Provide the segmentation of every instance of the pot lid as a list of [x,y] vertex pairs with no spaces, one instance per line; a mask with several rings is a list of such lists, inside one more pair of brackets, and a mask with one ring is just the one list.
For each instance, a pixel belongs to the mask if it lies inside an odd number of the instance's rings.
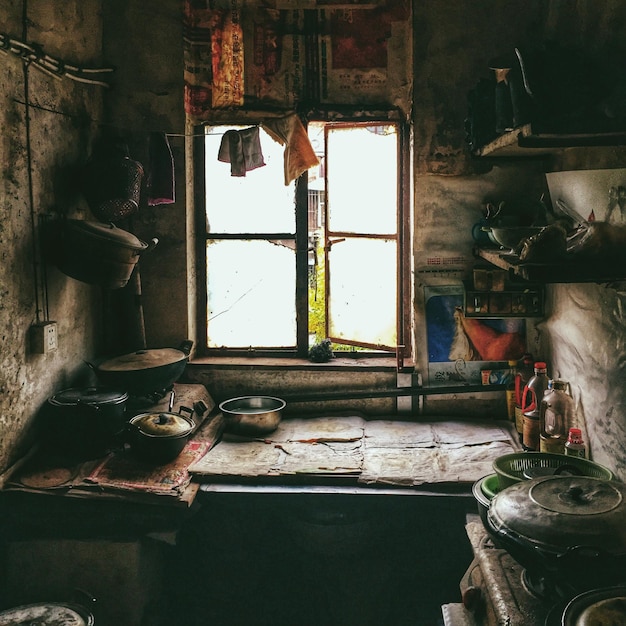
[[621,586],[592,590],[581,594],[573,598],[567,605],[563,613],[561,623],[565,626],[620,626],[626,623],[626,587]]
[[172,348],[141,350],[132,353],[123,355],[106,361],[97,366],[100,371],[132,371],[148,369],[169,365],[179,362],[187,358],[187,356],[183,351]]
[[22,625],[27,626],[35,624],[39,626],[86,626],[94,623],[93,616],[81,607],[73,605],[69,605],[54,603],[41,603],[37,604],[24,605],[0,612],[0,626],[17,626]]
[[67,220],[67,227],[90,236],[136,250],[144,250],[148,248],[148,244],[141,240],[133,234],[110,223],[81,220]]
[[165,412],[157,412],[155,413],[146,413],[135,416],[130,421],[142,434],[154,437],[180,437],[188,435],[193,429],[195,424],[192,419],[180,414]]
[[63,390],[52,396],[49,401],[54,405],[73,406],[80,404],[85,404],[97,406],[107,404],[120,404],[128,399],[128,392],[117,390],[106,387],[88,387],[86,388],[71,388]]
[[517,483],[501,491],[491,500],[488,516],[489,522],[496,531],[505,535],[510,534],[538,547],[558,553],[566,551],[574,547],[583,547],[613,555],[626,555],[626,486],[618,482],[583,476],[566,476],[562,475],[537,478]]

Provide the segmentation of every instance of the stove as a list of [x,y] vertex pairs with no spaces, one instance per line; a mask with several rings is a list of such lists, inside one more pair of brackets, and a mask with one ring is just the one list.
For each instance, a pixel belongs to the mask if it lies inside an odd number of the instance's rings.
[[474,554],[474,558],[460,583],[462,602],[457,604],[447,604],[442,607],[444,626],[539,626],[552,623],[550,616],[558,613],[559,617],[565,603],[560,596],[545,588],[543,581],[539,579],[533,580],[525,572],[524,568],[513,559],[507,551],[496,547],[477,516],[469,516],[466,529]]

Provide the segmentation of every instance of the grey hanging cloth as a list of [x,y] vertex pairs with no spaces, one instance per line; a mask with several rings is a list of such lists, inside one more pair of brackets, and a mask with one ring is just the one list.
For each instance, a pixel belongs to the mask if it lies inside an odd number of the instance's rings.
[[148,197],[147,202],[149,206],[165,204],[171,204],[175,202],[175,186],[174,163],[172,152],[166,134],[162,132],[152,132],[149,137],[149,167],[147,179],[147,191]]
[[265,165],[260,142],[259,129],[258,125],[238,131],[234,130],[226,131],[222,139],[218,153],[218,161],[227,162],[231,164],[231,176],[245,176],[246,172]]

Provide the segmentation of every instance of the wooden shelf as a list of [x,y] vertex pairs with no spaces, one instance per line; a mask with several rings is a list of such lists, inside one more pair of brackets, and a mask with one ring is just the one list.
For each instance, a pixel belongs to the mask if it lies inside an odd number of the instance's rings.
[[524,284],[507,284],[502,290],[479,290],[467,281],[464,281],[464,311],[465,317],[482,318],[519,318],[542,317],[544,312],[544,302],[543,289],[541,285],[524,282]]
[[520,157],[539,156],[552,154],[560,149],[571,147],[583,147],[606,146],[626,145],[626,130],[602,133],[553,133],[533,131],[533,125],[529,123],[506,133],[498,137],[490,143],[475,150],[473,155],[481,157]]
[[622,268],[616,268],[614,274],[606,268],[599,268],[587,262],[577,262],[573,260],[569,260],[559,263],[530,263],[521,261],[517,255],[511,254],[495,248],[475,248],[474,252],[476,256],[485,260],[497,267],[508,271],[511,278],[518,277],[524,280],[539,283],[581,283],[585,282],[604,283],[626,282],[626,271]]

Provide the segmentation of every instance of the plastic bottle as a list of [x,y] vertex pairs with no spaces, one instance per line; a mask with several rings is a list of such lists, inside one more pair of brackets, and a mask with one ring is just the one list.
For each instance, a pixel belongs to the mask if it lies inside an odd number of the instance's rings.
[[571,394],[569,382],[562,380],[550,380],[548,388],[540,404],[540,451],[561,454],[565,453],[565,446],[571,426],[576,423],[575,404]]
[[580,428],[570,427],[567,440],[564,446],[565,455],[586,458],[586,446],[582,438],[582,432]]
[[517,366],[515,376],[515,423],[520,442],[522,442],[523,436],[523,424],[522,401],[523,392],[526,385],[532,376],[534,371],[533,367],[534,363],[533,356],[529,353],[525,353]]
[[545,362],[538,361],[534,365],[534,373],[525,387],[522,396],[523,432],[522,445],[527,450],[535,451],[539,449],[540,439],[540,404],[548,385],[547,366]]

